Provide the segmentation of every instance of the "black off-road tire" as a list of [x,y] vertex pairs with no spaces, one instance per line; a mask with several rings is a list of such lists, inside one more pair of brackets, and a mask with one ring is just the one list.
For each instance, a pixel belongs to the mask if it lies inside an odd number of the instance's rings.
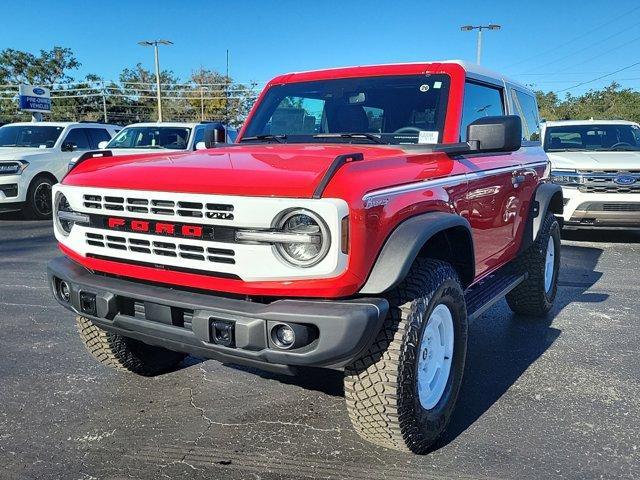
[[27,191],[26,200],[21,212],[23,217],[28,220],[45,220],[51,218],[53,202],[53,198],[49,198],[48,206],[45,209],[38,197],[43,189],[51,196],[52,187],[56,182],[53,178],[45,174],[38,174],[31,182]]
[[[440,436],[447,425],[456,402],[462,380],[467,346],[467,314],[463,291],[457,273],[450,264],[441,261],[428,259],[417,259],[405,280],[388,295],[390,311],[374,343],[362,357],[345,369],[345,395],[348,412],[355,430],[365,439],[383,447],[421,454],[426,452]],[[434,308],[443,303],[448,307],[453,317],[454,345],[450,374],[443,393],[437,404],[429,410],[423,409],[419,396],[417,382],[417,371],[420,346],[423,330]]]
[[112,332],[108,332],[97,327],[88,318],[81,316],[76,316],[76,322],[80,336],[90,354],[103,364],[120,371],[130,372],[144,376],[154,376],[172,370],[185,358],[185,354],[176,352],[160,347],[148,345],[144,343]]
[[[518,314],[529,316],[543,316],[552,308],[557,292],[558,275],[560,264],[560,226],[555,216],[551,213],[547,213],[540,230],[538,237],[534,243],[518,257],[513,266],[516,272],[528,274],[526,279],[506,296],[507,302],[512,311]],[[547,290],[545,286],[545,270],[547,251],[550,237],[554,245],[554,257],[553,276],[551,287]]]

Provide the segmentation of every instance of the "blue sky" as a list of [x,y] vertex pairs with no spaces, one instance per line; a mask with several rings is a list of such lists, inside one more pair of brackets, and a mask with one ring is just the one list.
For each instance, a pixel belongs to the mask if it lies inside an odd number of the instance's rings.
[[[71,48],[83,65],[79,74],[95,73],[107,79],[116,79],[122,68],[141,62],[151,69],[153,64],[152,51],[136,45],[141,39],[168,38],[176,44],[161,50],[161,65],[184,77],[200,66],[225,71],[225,49],[230,49],[232,78],[245,82],[253,80],[262,83],[279,73],[337,66],[452,58],[475,59],[475,32],[460,32],[462,24],[499,23],[504,29],[484,35],[483,65],[545,90],[561,90],[606,74],[640,61],[640,2],[636,0],[597,1],[593,0],[484,1],[478,0],[418,1],[362,1],[358,0],[290,1],[150,1],[124,0],[101,2],[88,0],[22,1],[4,2],[0,47],[36,51],[57,45]],[[640,65],[570,91],[575,94],[606,85],[615,79],[625,86],[640,89],[640,69]]]

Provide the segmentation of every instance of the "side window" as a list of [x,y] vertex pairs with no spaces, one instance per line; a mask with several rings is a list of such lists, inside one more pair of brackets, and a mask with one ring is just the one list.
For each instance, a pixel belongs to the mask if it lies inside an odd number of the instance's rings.
[[520,116],[522,124],[523,141],[540,141],[540,126],[538,110],[536,99],[531,95],[512,89],[511,92],[511,97],[514,108],[514,113]]
[[87,134],[88,129],[80,128],[75,128],[69,132],[66,138],[63,143],[71,143],[75,146],[77,150],[89,150],[91,149],[89,141]]
[[91,149],[97,149],[100,142],[104,141],[108,141],[112,138],[109,133],[106,129],[96,128],[86,130],[88,132],[91,145]]
[[195,129],[194,136],[193,147],[195,150],[197,143],[204,141],[204,137],[205,127],[198,127]]
[[502,93],[502,89],[492,87],[471,82],[466,82],[465,87],[462,118],[460,132],[461,141],[466,141],[467,129],[468,125],[479,118],[490,116],[499,116],[505,114]]

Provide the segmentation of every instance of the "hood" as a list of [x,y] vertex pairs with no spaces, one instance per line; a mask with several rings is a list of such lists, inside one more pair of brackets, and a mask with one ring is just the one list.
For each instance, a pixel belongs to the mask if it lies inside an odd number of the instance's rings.
[[603,152],[547,152],[553,169],[590,170],[620,170],[624,171],[633,170],[640,170],[640,151],[605,151]]
[[360,145],[321,145],[287,144],[278,144],[237,146],[200,151],[181,155],[145,155],[99,158],[87,160],[78,165],[64,180],[64,184],[90,187],[231,195],[256,196],[271,196],[309,198],[336,156],[349,153],[362,152],[366,160],[403,155],[403,151],[395,147]]
[[35,156],[49,154],[55,150],[51,149],[30,148],[20,147],[0,147],[0,160],[11,160],[24,159],[28,157],[33,157]]

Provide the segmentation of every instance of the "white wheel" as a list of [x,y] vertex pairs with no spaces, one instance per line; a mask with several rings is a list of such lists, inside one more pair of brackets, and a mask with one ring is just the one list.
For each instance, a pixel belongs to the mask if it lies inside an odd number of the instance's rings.
[[553,282],[555,267],[555,245],[553,237],[550,236],[548,240],[547,250],[546,254],[545,263],[544,282],[545,290],[548,294],[553,286]]
[[417,372],[417,385],[420,403],[425,410],[430,410],[438,404],[445,390],[449,378],[453,356],[454,340],[454,328],[452,315],[448,307],[442,303],[434,308],[424,329],[420,345]]

